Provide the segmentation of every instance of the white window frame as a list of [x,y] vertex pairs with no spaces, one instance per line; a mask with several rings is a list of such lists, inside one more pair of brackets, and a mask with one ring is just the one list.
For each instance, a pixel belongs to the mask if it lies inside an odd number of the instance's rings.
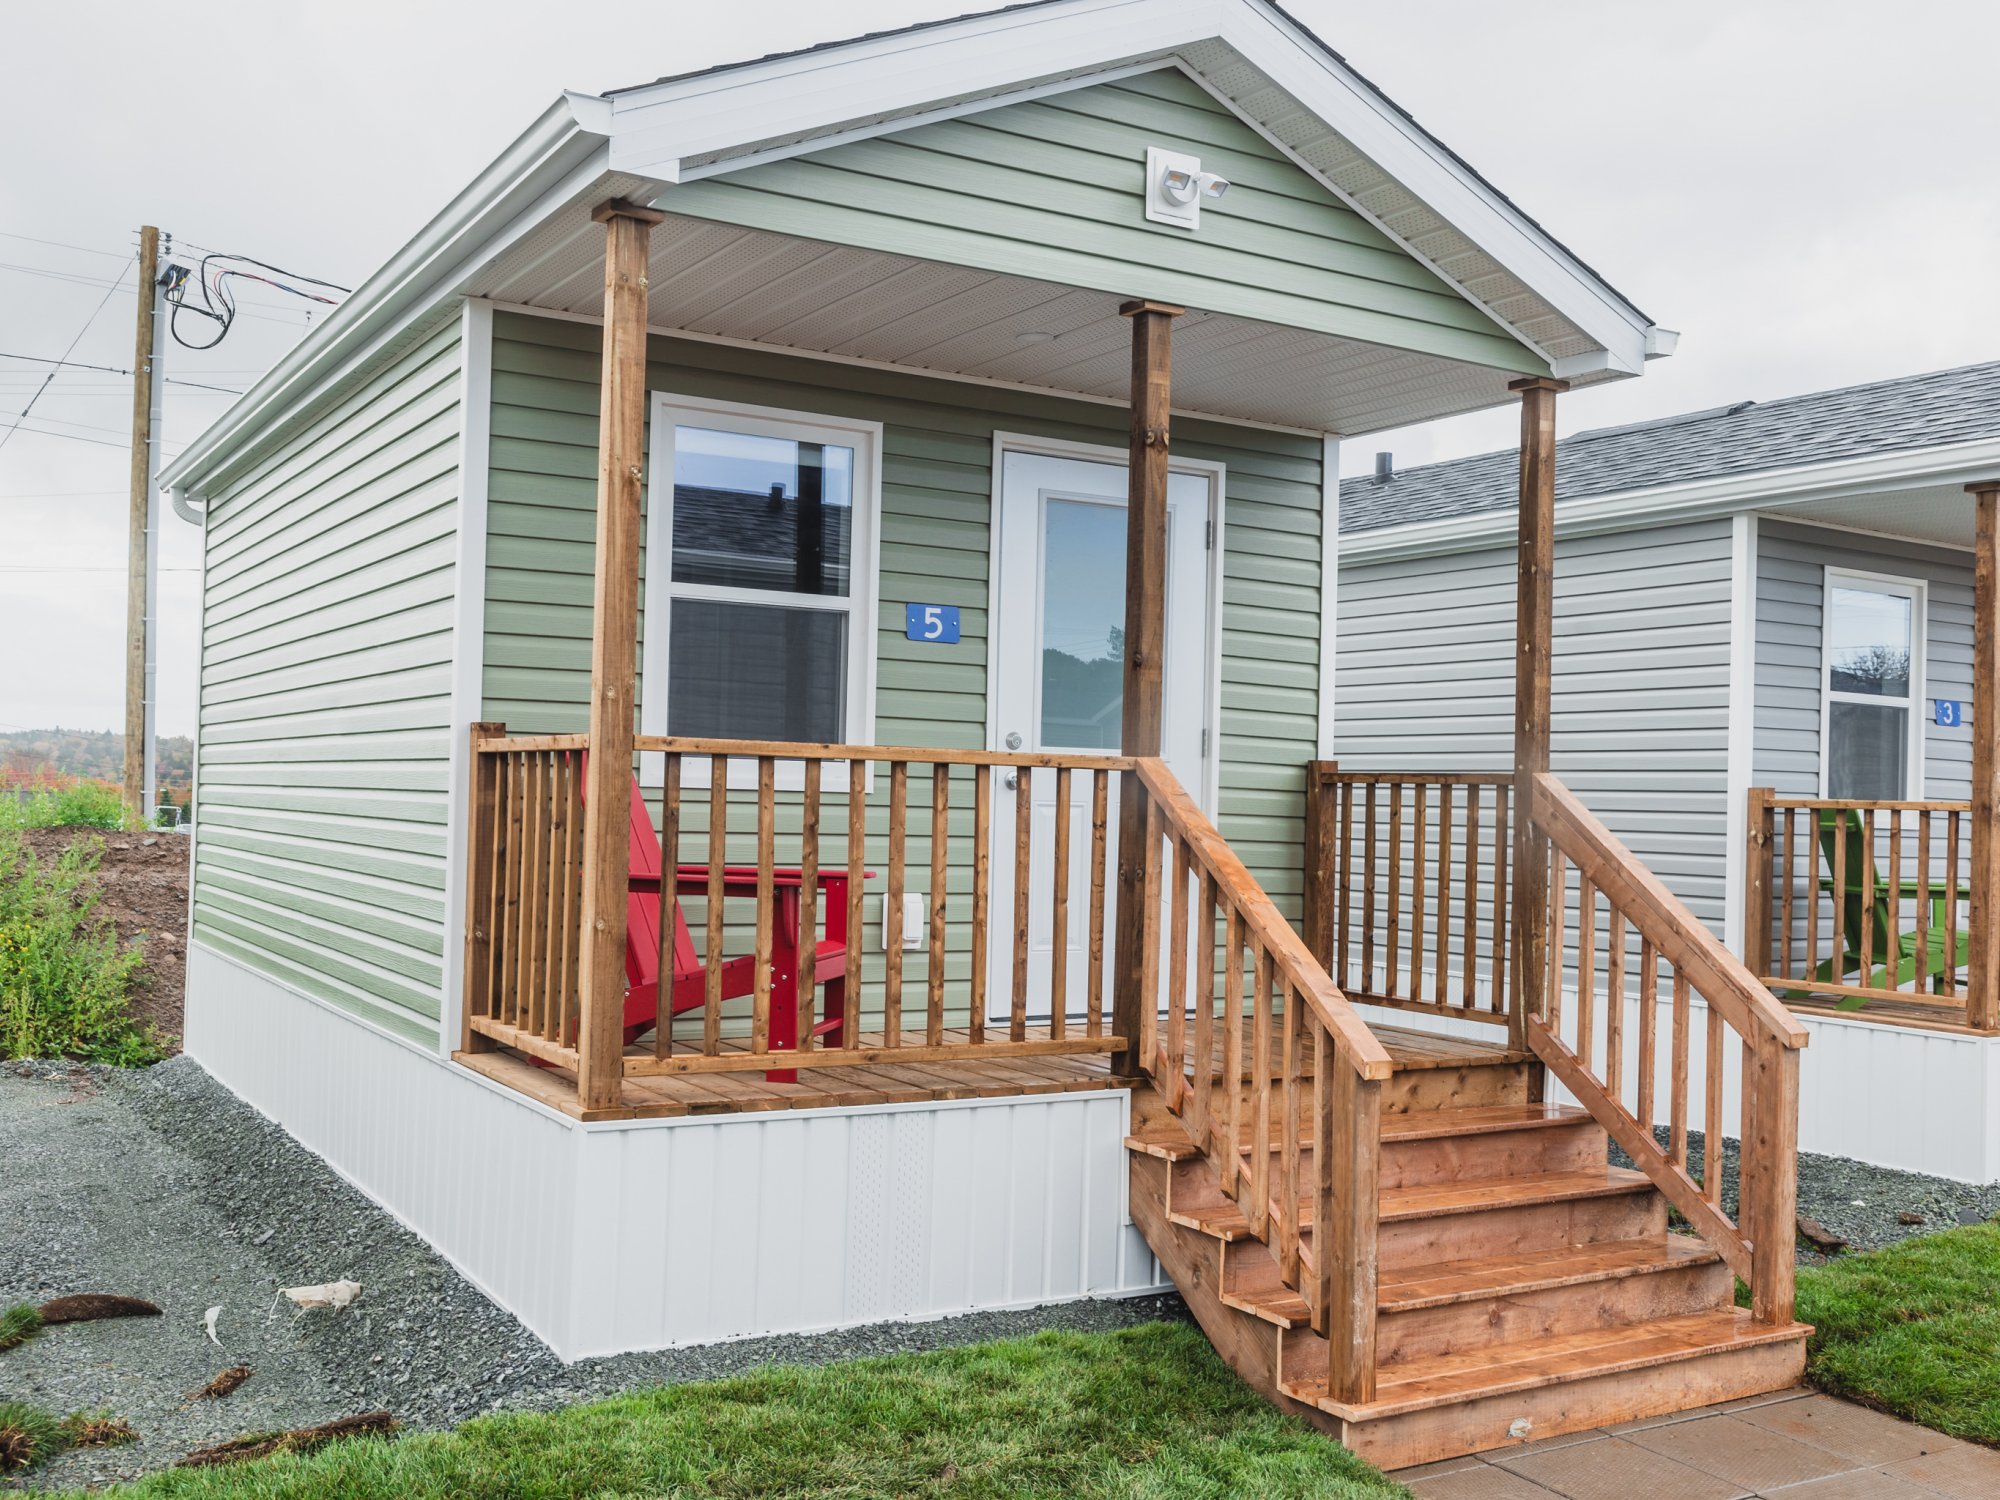
[[1924,799],[1924,720],[1921,708],[1927,697],[1927,580],[1826,566],[1823,575],[1820,629],[1821,661],[1820,673],[1819,796],[1828,798],[1831,750],[1830,731],[1830,706],[1835,701],[1894,706],[1897,701],[1867,694],[1837,693],[1830,687],[1832,590],[1839,586],[1853,586],[1870,591],[1903,595],[1911,601],[1911,663],[1907,715],[1906,782],[1903,801]]
[[[845,743],[873,744],[878,628],[880,509],[883,423],[656,391],[651,393],[646,581],[640,723],[642,734],[666,735],[668,698],[666,683],[672,599],[682,598],[847,612],[848,655]],[[754,435],[847,447],[855,450],[848,595],[813,595],[810,604],[772,590],[672,582],[671,560],[676,426],[717,428]],[[684,789],[710,786],[709,760],[688,756],[681,769]],[[641,756],[641,784],[658,787],[664,781],[664,755],[651,753]],[[754,789],[757,777],[754,761],[731,760],[729,787]],[[796,790],[803,788],[803,762],[778,762],[777,787]],[[823,767],[823,791],[847,791],[847,764],[835,761]]]

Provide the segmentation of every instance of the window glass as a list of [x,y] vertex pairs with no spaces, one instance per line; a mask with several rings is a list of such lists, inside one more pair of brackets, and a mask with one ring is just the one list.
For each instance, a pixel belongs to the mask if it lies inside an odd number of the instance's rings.
[[848,622],[844,612],[679,598],[672,601],[668,680],[668,734],[675,736],[840,743],[845,740],[845,682]]
[[676,426],[675,435],[672,581],[844,598],[849,593],[853,505],[854,449],[700,427]]
[[1832,586],[1828,614],[1829,687],[1832,692],[1907,699],[1910,691],[1911,638],[1911,599],[1907,596],[1853,587]]
[[1121,743],[1126,527],[1124,508],[1049,498],[1045,503],[1042,596],[1042,665],[1040,743],[1042,747],[1115,751]]
[[1868,800],[1902,800],[1906,793],[1906,761],[1909,739],[1908,708],[1891,705],[1834,700],[1828,704],[1830,748],[1827,770],[1827,795],[1835,799]]

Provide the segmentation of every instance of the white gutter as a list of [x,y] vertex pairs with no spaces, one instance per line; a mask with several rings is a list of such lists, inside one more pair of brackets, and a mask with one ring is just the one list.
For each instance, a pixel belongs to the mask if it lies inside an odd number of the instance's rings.
[[[1749,509],[1780,515],[1788,507],[1894,489],[1952,486],[1988,477],[2000,466],[2000,438],[1987,438],[1927,449],[1909,450],[1561,501],[1555,505],[1555,532],[1560,537],[1603,534],[1633,527],[1703,519]],[[1347,534],[1341,538],[1340,553],[1343,565],[1419,558],[1513,544],[1518,534],[1515,508],[1511,507]]]
[[565,94],[402,249],[184,450],[161,475],[163,487],[200,493],[217,470],[283,420],[293,409],[378,353],[414,317],[455,294],[508,243],[539,224],[547,214],[603,173],[608,157],[609,105],[595,96]]

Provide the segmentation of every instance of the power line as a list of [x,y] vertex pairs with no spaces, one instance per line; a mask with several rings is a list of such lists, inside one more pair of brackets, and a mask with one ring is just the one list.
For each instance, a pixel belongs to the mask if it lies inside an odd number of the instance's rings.
[[[334,299],[229,265],[211,271],[214,262],[238,262],[280,276],[347,295],[352,291],[333,283],[293,273],[244,255],[210,251],[203,256],[195,281],[202,296],[204,306],[194,307],[185,301],[186,273],[172,273],[167,295],[171,307],[169,327],[176,341],[188,348],[199,350],[217,347],[227,335],[238,311],[228,283],[232,278],[254,281],[322,305],[338,306]],[[191,342],[178,333],[178,317],[183,310],[208,319],[218,327],[214,338],[204,345]]]
[[[0,358],[24,359],[65,368],[81,369],[130,376],[133,372],[128,369],[99,366],[65,360],[53,360],[40,357],[0,353]],[[245,392],[172,377],[162,377],[165,383],[183,385],[234,396],[241,396]]]
[[[61,358],[66,361],[85,335],[124,280],[123,271],[88,318]],[[4,449],[11,440],[58,371],[52,369],[49,375],[24,407],[4,436],[0,434],[0,449]]]
[[129,252],[111,252],[23,235],[13,232],[0,231],[0,236],[61,248],[122,260],[129,258]]

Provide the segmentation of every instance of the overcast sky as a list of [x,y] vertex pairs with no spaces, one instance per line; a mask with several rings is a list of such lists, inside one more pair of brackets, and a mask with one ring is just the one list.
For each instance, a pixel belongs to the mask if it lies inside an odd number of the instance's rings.
[[[2000,358],[2000,110],[1993,105],[2000,9],[1989,0],[1908,0],[1898,7],[1833,0],[1541,0],[1534,4],[1471,0],[1292,0],[1295,14],[1653,318],[1683,334],[1679,355],[1628,381],[1562,403],[1563,432]],[[176,248],[233,251],[345,286],[357,286],[565,87],[597,92],[663,75],[957,12],[948,0],[738,0],[731,5],[583,0],[549,3],[350,0],[338,7],[262,4],[224,13],[125,3],[11,8],[0,86],[0,351],[130,369],[133,343],[132,251],[142,222],[175,234]],[[127,376],[72,370],[51,383],[0,452],[0,728],[122,726]],[[165,419],[169,455],[229,404],[197,384],[240,391],[307,330],[306,303],[256,290],[224,345],[208,353],[172,349]],[[195,723],[196,532],[170,519],[164,548],[161,733],[191,733]],[[1387,447],[1401,466],[1511,445],[1514,419],[1500,411],[1355,442],[1343,464],[1356,473]],[[0,358],[0,433],[35,395],[48,366]]]

